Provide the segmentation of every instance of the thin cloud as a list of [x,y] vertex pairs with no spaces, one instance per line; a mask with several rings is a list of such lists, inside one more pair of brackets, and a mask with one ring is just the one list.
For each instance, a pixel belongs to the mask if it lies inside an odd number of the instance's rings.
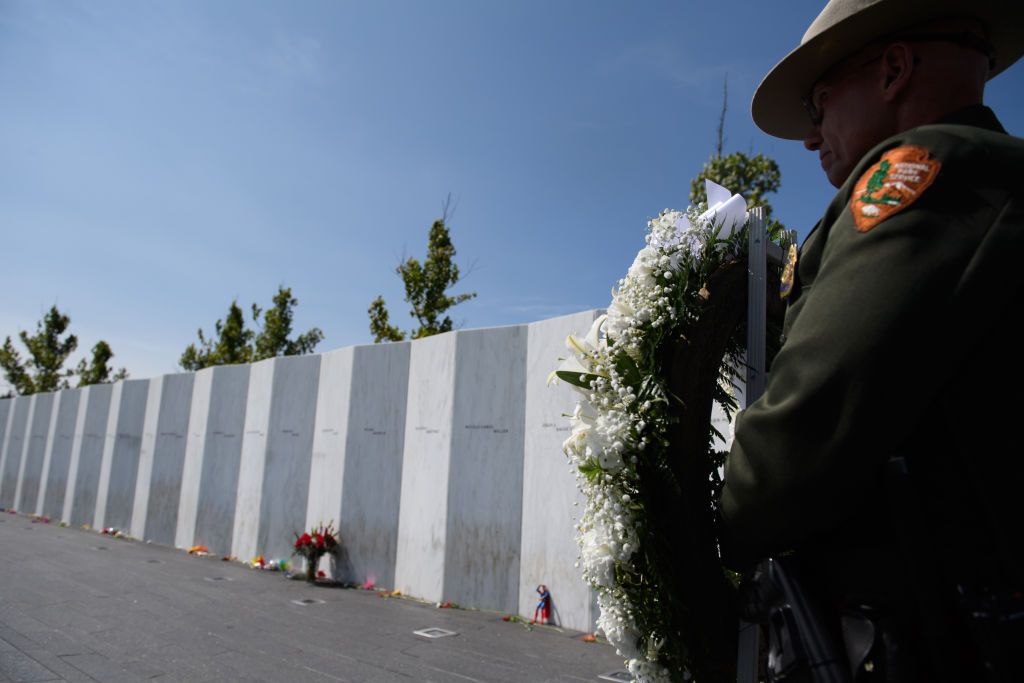
[[637,45],[631,46],[612,58],[605,66],[604,71],[608,74],[630,74],[639,71],[669,82],[676,86],[690,88],[712,84],[720,84],[731,68],[726,65],[712,65],[695,63],[678,45],[665,41],[650,41]]
[[285,79],[317,84],[324,80],[323,53],[321,43],[316,39],[306,36],[277,36],[269,50],[263,57],[263,65],[277,75]]

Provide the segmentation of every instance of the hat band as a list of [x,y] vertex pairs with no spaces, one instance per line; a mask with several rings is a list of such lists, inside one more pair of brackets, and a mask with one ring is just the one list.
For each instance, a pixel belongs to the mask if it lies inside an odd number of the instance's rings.
[[995,68],[995,50],[990,42],[968,31],[952,33],[914,33],[908,34],[898,33],[872,42],[876,43],[896,41],[919,42],[948,42],[972,49],[982,53],[988,60],[990,69]]

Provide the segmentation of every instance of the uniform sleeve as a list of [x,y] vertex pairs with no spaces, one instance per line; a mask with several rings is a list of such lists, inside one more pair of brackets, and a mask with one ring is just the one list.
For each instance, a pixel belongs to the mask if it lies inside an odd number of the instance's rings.
[[727,554],[737,566],[807,541],[843,523],[877,493],[885,461],[906,444],[943,381],[944,337],[957,322],[948,318],[950,299],[970,258],[997,211],[952,167],[944,167],[938,180],[908,207],[863,233],[856,230],[848,205],[828,232],[816,278],[801,293],[801,307],[772,366],[766,393],[739,416],[720,503]]

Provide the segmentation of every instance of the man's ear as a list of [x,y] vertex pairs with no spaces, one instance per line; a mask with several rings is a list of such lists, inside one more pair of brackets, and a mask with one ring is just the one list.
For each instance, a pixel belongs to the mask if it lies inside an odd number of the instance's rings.
[[891,101],[897,98],[908,87],[915,65],[915,57],[912,45],[906,42],[896,42],[888,46],[882,54],[881,65],[881,82],[884,101]]

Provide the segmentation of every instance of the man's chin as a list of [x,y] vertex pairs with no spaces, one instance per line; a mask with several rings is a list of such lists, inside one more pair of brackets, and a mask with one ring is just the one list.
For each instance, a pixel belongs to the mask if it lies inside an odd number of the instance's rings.
[[827,164],[823,163],[822,166],[828,180],[837,189],[843,185],[849,174],[849,169],[843,168],[840,164],[830,163]]

